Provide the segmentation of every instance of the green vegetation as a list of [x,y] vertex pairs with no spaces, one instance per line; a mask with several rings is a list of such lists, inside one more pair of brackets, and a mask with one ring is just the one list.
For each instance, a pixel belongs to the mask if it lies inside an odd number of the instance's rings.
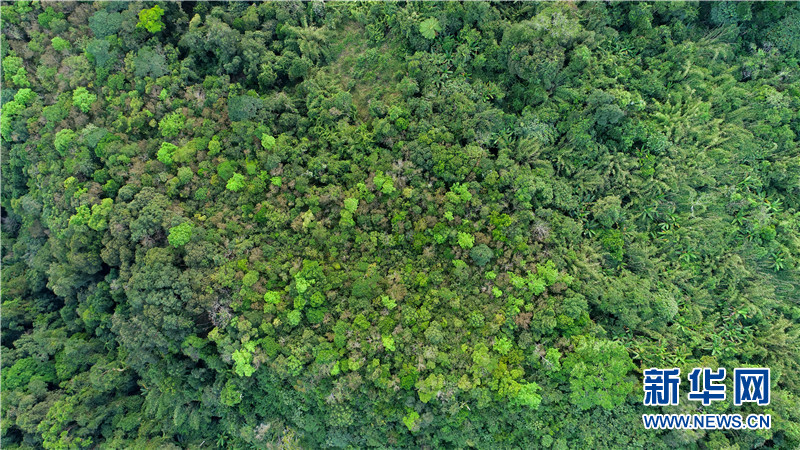
[[172,246],[177,248],[182,247],[190,241],[192,234],[194,226],[191,222],[185,222],[181,224],[176,226],[169,229],[168,241]]
[[241,189],[245,187],[245,177],[239,173],[235,173],[227,180],[226,188],[231,191],[236,192],[240,191]]
[[420,23],[419,28],[421,35],[425,38],[430,40],[434,39],[437,35],[442,29],[439,21],[435,18],[428,18]]
[[165,11],[160,6],[156,5],[149,9],[142,9],[139,13],[139,21],[136,28],[143,28],[152,33],[160,32],[164,25],[161,19]]
[[[2,3],[1,185],[2,253],[2,448],[655,448],[799,448],[800,442],[800,131],[800,7],[797,3],[309,2],[22,2]],[[642,370],[674,367],[728,369],[728,400],[705,407],[686,398],[690,383],[684,378],[678,407],[643,407]],[[644,430],[641,414],[701,412],[773,415],[771,430]],[[735,367],[770,367],[773,376],[770,406],[732,405],[731,375]]]

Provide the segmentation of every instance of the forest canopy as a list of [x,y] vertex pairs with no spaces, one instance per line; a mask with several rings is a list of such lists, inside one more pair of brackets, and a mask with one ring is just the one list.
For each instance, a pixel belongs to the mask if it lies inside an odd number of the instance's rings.
[[[2,425],[2,448],[757,448],[799,448],[800,437],[800,4],[779,2],[182,2],[17,2],[2,2],[0,139],[2,144]],[[770,405],[690,402],[685,381],[678,406],[643,406],[642,371],[653,368],[695,368],[769,367],[772,374]],[[644,430],[641,415],[659,413],[771,414],[770,430]]]

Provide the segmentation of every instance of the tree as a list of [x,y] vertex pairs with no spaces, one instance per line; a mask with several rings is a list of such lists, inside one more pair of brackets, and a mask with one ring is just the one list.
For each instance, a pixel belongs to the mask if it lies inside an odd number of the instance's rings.
[[75,139],[76,134],[73,130],[69,129],[61,129],[56,135],[54,141],[54,145],[57,151],[63,156],[65,156],[67,151],[71,146]]
[[164,24],[160,18],[164,15],[164,11],[160,6],[156,5],[148,9],[142,9],[139,13],[139,21],[137,24],[137,28],[143,28],[152,33],[156,33],[162,30]]
[[426,379],[421,379],[414,384],[417,387],[420,400],[424,403],[428,403],[444,386],[445,380],[443,375],[430,374]]
[[70,48],[70,43],[66,40],[60,37],[56,36],[51,40],[51,44],[54,49],[58,51],[61,51],[66,50]]
[[23,106],[29,106],[34,99],[38,98],[38,95],[30,89],[26,88],[18,90],[14,97],[14,101],[18,103]]
[[429,40],[434,39],[437,35],[442,29],[442,28],[439,22],[436,18],[428,18],[420,23],[419,30],[423,37]]
[[149,47],[141,47],[138,51],[133,59],[134,72],[134,76],[143,78],[148,76],[154,79],[158,78],[167,74],[169,70],[167,66],[166,58],[164,54]]
[[250,287],[258,281],[259,277],[259,276],[258,272],[254,271],[250,271],[246,273],[242,280],[243,285]]
[[403,423],[405,424],[409,431],[413,431],[418,429],[418,425],[420,421],[420,417],[418,413],[414,410],[410,410],[402,419]]
[[194,176],[194,174],[191,168],[186,166],[183,166],[178,169],[178,178],[180,181],[181,185],[184,185],[191,181]]
[[396,308],[397,304],[395,300],[391,297],[387,295],[382,295],[381,298],[381,302],[387,309],[391,310],[395,308]]
[[157,159],[164,164],[169,166],[173,164],[173,157],[178,148],[177,146],[171,143],[167,142],[163,142],[160,147],[157,153]]
[[276,139],[272,136],[268,134],[264,133],[261,137],[261,141],[262,147],[266,150],[273,150],[275,147],[276,143]]
[[339,225],[343,227],[352,227],[356,224],[353,218],[353,213],[347,210],[348,209],[343,209],[340,213],[341,215]]
[[194,224],[190,222],[185,222],[169,229],[168,241],[174,248],[180,248],[186,245],[191,239],[194,227]]
[[217,173],[222,179],[226,181],[230,180],[233,176],[235,172],[235,168],[231,162],[226,160],[219,164],[217,168]]
[[73,93],[73,103],[80,109],[85,113],[89,111],[91,107],[92,103],[96,102],[97,96],[88,92],[86,88],[82,87],[77,87]]
[[158,125],[163,137],[168,138],[175,137],[183,130],[185,123],[185,119],[184,115],[176,111],[166,115],[160,120]]
[[301,311],[295,309],[295,310],[290,311],[287,315],[287,320],[290,326],[294,327],[297,326],[300,322],[302,316],[301,315]]
[[245,177],[238,173],[234,173],[227,183],[226,188],[231,191],[236,192],[240,191],[245,185]]
[[508,52],[507,68],[510,74],[514,75],[525,81],[540,84],[545,88],[549,88],[562,67],[566,57],[564,47],[555,43],[550,43],[541,38],[542,28],[531,23],[522,22],[508,27],[503,35],[503,46]]
[[542,388],[534,382],[522,384],[522,385],[519,391],[512,400],[513,404],[524,406],[534,410],[538,409],[538,408],[541,403],[542,397],[538,393]]
[[393,194],[397,190],[394,186],[393,179],[389,176],[384,175],[383,171],[378,171],[373,178],[373,182],[378,190],[387,195]]
[[268,304],[272,304],[274,305],[280,303],[281,295],[282,293],[278,291],[269,291],[264,294],[264,301]]
[[471,234],[462,232],[458,232],[457,236],[457,240],[460,247],[466,250],[473,248],[474,242],[474,238]]
[[234,406],[242,402],[243,395],[242,391],[237,387],[233,380],[228,380],[225,385],[220,395],[220,400],[224,405],[229,406]]
[[108,225],[108,219],[112,210],[113,200],[109,198],[105,198],[98,204],[92,206],[92,213],[91,217],[88,221],[87,225],[91,228],[97,231],[103,231],[107,229]]
[[[800,54],[800,43],[798,43],[800,32],[798,32],[798,24],[800,24],[800,12],[796,8],[789,12],[779,21],[772,26],[767,32],[767,38],[774,42],[782,50],[788,54],[796,56]],[[742,11],[740,10],[745,9],[745,5],[736,5],[737,16],[736,20],[747,20],[748,16],[747,13],[749,9]],[[735,7],[729,6],[725,9],[728,10]],[[725,2],[730,4],[731,2]]]
[[253,356],[253,352],[255,349],[255,342],[250,341],[243,344],[241,349],[234,351],[232,355],[232,358],[235,364],[234,366],[234,370],[237,375],[241,377],[250,377],[255,372],[255,368],[252,366]]
[[4,80],[13,82],[16,86],[23,87],[29,87],[30,83],[28,79],[27,71],[22,64],[22,58],[10,55],[3,58],[2,64]]
[[388,335],[384,335],[380,338],[382,339],[382,343],[385,349],[389,351],[393,352],[396,350],[394,338]]
[[494,256],[493,251],[485,244],[480,244],[480,245],[473,247],[470,252],[470,256],[475,263],[476,264],[481,267],[485,266]]
[[562,365],[562,371],[569,377],[570,401],[583,410],[596,406],[600,406],[606,409],[611,409],[621,404],[632,391],[634,383],[627,375],[635,367],[621,343],[591,338],[582,338],[579,342],[574,353],[567,356]]
[[344,200],[344,206],[346,210],[353,214],[355,213],[358,207],[359,201],[358,199],[352,198],[348,198]]
[[88,21],[90,29],[97,38],[104,38],[116,34],[121,27],[124,19],[121,13],[117,12],[111,12],[101,9],[91,16]]
[[593,214],[600,224],[607,228],[611,228],[615,224],[621,220],[621,199],[617,196],[609,196],[602,199],[598,200],[592,208]]
[[511,350],[512,346],[512,342],[504,336],[494,340],[493,346],[495,351],[502,355],[506,355]]
[[57,13],[53,8],[48,6],[42,13],[38,14],[37,19],[38,23],[45,29],[51,29],[51,25],[54,20],[60,20],[64,18],[64,13],[60,12]]

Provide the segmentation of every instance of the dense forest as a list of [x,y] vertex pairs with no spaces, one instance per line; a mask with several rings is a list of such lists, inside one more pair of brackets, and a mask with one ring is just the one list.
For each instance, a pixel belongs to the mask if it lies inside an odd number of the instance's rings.
[[[542,3],[268,2],[18,2],[2,4],[2,448],[697,448],[702,449],[799,448],[800,438],[800,4],[773,2]],[[686,374],[693,368],[770,367],[772,374],[770,405],[687,402],[685,381],[679,406],[643,406],[642,371],[674,367]],[[641,415],[659,413],[771,413],[771,430],[645,430]]]

